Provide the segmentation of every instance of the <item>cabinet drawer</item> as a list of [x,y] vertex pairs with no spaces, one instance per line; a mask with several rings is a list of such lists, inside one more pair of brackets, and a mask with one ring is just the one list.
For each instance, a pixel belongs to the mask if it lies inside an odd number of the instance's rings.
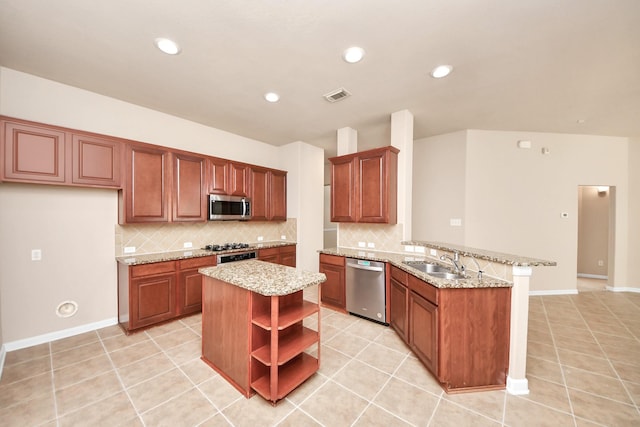
[[284,246],[280,247],[280,253],[283,254],[287,254],[296,253],[296,245],[286,245],[288,246]]
[[436,305],[438,305],[438,289],[435,287],[415,277],[416,276],[409,275],[408,279],[409,289]]
[[280,248],[276,247],[271,247],[273,248],[269,248],[261,249],[259,251],[259,258],[264,258],[272,256],[278,256],[280,251]]
[[204,257],[200,257],[183,260],[179,261],[179,269],[182,270],[193,268],[196,268],[208,266],[216,266],[216,256],[206,256]]
[[327,264],[339,266],[344,266],[345,264],[345,257],[324,254],[320,254],[319,260],[321,264]]
[[154,275],[158,274],[174,272],[176,270],[175,261],[169,261],[167,262],[162,262],[147,264],[136,266],[131,266],[131,277],[136,277]]
[[407,286],[408,278],[408,273],[394,266],[391,266],[391,277],[399,282],[405,286]]

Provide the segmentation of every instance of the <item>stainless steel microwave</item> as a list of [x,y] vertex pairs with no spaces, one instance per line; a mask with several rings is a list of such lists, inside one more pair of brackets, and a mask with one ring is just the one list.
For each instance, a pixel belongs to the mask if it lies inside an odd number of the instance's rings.
[[251,219],[251,204],[250,199],[244,197],[221,195],[213,194],[209,194],[209,198],[208,202],[209,208],[209,220],[246,220]]

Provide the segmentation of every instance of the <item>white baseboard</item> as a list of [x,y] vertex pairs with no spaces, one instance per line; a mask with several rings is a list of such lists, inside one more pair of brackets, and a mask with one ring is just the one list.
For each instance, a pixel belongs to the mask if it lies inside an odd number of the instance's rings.
[[629,292],[640,293],[640,288],[630,287],[618,287],[606,286],[606,290],[608,291],[615,292]]
[[528,380],[526,379],[514,379],[508,376],[507,377],[507,384],[506,389],[509,394],[516,395],[529,395]]
[[599,275],[582,273],[578,273],[576,277],[583,278],[602,279],[607,280],[608,278],[608,276],[604,275]]
[[565,290],[551,290],[535,291],[531,291],[529,292],[529,296],[540,296],[561,295],[573,295],[578,294],[578,293],[577,289],[569,289]]
[[12,351],[37,345],[60,339],[69,337],[92,331],[106,327],[116,325],[118,321],[117,317],[112,318],[75,327],[32,337],[10,342],[4,343],[3,347],[6,352]]
[[0,346],[0,379],[2,378],[2,374],[6,356],[6,352],[5,345],[1,345],[3,346]]

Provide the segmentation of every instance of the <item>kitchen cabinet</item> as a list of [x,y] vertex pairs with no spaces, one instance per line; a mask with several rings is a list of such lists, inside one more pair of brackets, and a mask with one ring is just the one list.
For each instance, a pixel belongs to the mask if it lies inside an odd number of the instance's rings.
[[258,259],[262,261],[274,263],[292,267],[296,266],[296,245],[287,245],[285,246],[276,247],[261,249],[259,249],[258,254]]
[[390,319],[389,324],[406,343],[408,340],[407,332],[408,330],[408,302],[409,292],[407,287],[408,279],[408,273],[394,266],[390,266]]
[[202,222],[207,220],[207,190],[205,182],[206,176],[206,163],[203,157],[177,152],[172,155],[173,163],[172,221],[179,222],[197,221]]
[[161,222],[168,222],[170,217],[169,207],[170,195],[170,154],[167,149],[140,144],[128,144],[125,150],[125,184],[120,195],[120,223]]
[[320,254],[319,261],[319,271],[325,274],[327,280],[321,285],[321,300],[322,304],[346,313],[346,299],[345,276],[345,257],[324,254]]
[[121,142],[114,138],[104,137],[63,128],[10,118],[1,118],[0,147],[3,161],[0,165],[1,180],[6,181],[75,186],[120,188]]
[[125,331],[129,332],[200,311],[202,299],[202,276],[196,271],[201,267],[217,265],[215,255],[176,261],[168,261],[138,265],[118,264],[118,302],[119,322]]
[[389,146],[342,156],[330,158],[331,166],[331,222],[338,222],[378,223],[395,224],[397,220],[397,155],[399,150],[394,147]]
[[209,179],[208,194],[221,194],[225,195],[228,194],[228,185],[230,177],[230,164],[229,160],[211,157],[207,157],[207,175]]
[[437,375],[438,339],[438,307],[426,299],[414,292],[408,292],[408,299],[409,322],[408,331],[408,342],[410,347],[423,364],[433,373]]
[[251,184],[252,220],[275,221],[286,221],[286,172],[253,166],[251,173]]
[[72,169],[71,178],[73,184],[80,184],[96,186],[119,188],[121,180],[121,172],[120,167],[121,163],[122,143],[118,140],[85,134],[73,134],[71,139],[72,145]]
[[250,184],[251,166],[246,164],[231,162],[229,164],[229,181],[228,194],[234,196],[249,197],[250,193]]

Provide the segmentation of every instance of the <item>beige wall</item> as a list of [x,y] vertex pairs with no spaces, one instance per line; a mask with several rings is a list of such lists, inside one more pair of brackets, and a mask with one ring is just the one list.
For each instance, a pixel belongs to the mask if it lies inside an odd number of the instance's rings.
[[[435,137],[422,139],[414,141],[413,166],[413,199],[412,240],[422,240],[439,241],[456,244],[464,244],[466,224],[464,216],[465,210],[466,146],[467,136],[467,131],[462,131]],[[450,226],[450,220],[454,218],[462,219],[462,226]]]
[[[117,192],[109,190],[70,188],[49,186],[2,183],[0,187],[0,272],[0,312],[3,327],[2,336],[6,343],[83,325],[108,320],[114,322],[117,315],[116,275],[114,225],[117,221]],[[57,304],[67,300],[78,302],[78,313],[70,318],[61,318],[56,315]],[[42,261],[31,261],[31,249],[41,249]]]
[[[443,234],[443,222],[449,220],[445,215],[433,217],[433,206],[418,194],[422,185],[428,185],[432,179],[440,187],[464,200],[462,220],[464,228],[464,242],[459,242],[468,246],[552,260],[558,263],[558,267],[536,268],[531,283],[531,290],[553,292],[575,291],[577,256],[577,189],[579,185],[607,184],[617,186],[615,221],[615,277],[609,281],[617,287],[639,287],[640,283],[629,281],[629,220],[640,218],[637,208],[630,212],[629,201],[629,142],[627,138],[541,133],[469,130],[466,134],[466,145],[463,149],[457,133],[416,141],[414,165],[426,165],[419,174],[420,183],[414,182],[414,240],[449,240]],[[464,184],[454,180],[461,172],[448,174],[448,180],[442,178],[452,157],[460,156],[460,150],[465,151]],[[438,160],[435,149],[420,148],[425,141],[428,146],[441,145],[442,157]],[[532,149],[519,149],[516,144],[520,140],[532,141]],[[549,154],[543,155],[541,151],[543,147],[549,148]],[[568,218],[561,218],[562,211],[568,213]],[[460,206],[459,198],[451,202]],[[418,218],[425,223],[417,225]]]
[[630,139],[628,161],[629,179],[629,218],[630,218],[628,230],[629,235],[628,242],[628,282],[630,286],[634,286],[640,288],[640,260],[640,137]]
[[[47,186],[12,184],[0,184],[1,227],[0,256],[2,263],[0,277],[0,322],[3,344],[54,333],[77,326],[112,321],[116,318],[115,229],[117,222],[117,192],[113,190],[66,189]],[[126,138],[281,169],[288,170],[288,216],[295,218],[305,217],[304,222],[297,223],[298,265],[317,267],[317,250],[322,248],[322,201],[323,151],[300,141],[283,147],[276,147],[131,104],[5,68],[0,68],[0,114],[30,120]],[[51,304],[74,298],[82,300],[78,314],[63,321],[52,316]],[[30,250],[46,244],[42,262],[36,264],[29,261]],[[66,208],[59,215],[42,217],[40,206],[48,208],[53,205]],[[19,236],[31,229],[37,230],[37,239],[23,242]],[[79,265],[82,280],[70,280],[68,274],[76,269]],[[16,211],[5,212],[5,206],[15,206]],[[82,217],[67,212],[66,206],[70,212],[79,211]],[[38,212],[30,203],[38,203]],[[87,249],[90,243],[97,249]],[[84,297],[87,292],[95,297]],[[12,238],[6,238],[5,230]]]
[[599,193],[597,186],[580,186],[578,190],[578,257],[577,270],[578,274],[602,276],[607,276],[608,260],[609,226],[610,190]]

